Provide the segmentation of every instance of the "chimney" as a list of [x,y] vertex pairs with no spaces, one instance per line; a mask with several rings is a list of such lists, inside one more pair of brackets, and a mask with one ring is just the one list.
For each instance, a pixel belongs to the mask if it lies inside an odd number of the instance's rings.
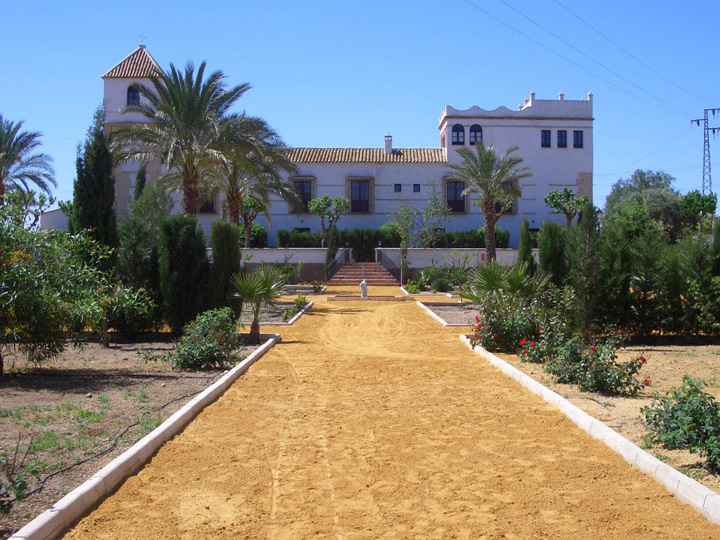
[[533,89],[530,93],[530,105],[531,107],[534,103],[535,99],[535,93]]
[[385,138],[385,154],[393,154],[392,136],[390,133],[386,133]]
[[558,97],[560,101],[564,100],[564,94],[561,90],[561,92],[559,92]]

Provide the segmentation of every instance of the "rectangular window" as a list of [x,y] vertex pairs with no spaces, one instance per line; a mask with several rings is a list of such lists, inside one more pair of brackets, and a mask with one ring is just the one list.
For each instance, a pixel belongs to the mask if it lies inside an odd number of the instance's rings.
[[198,198],[201,203],[201,205],[198,211],[199,214],[216,214],[216,202],[214,196],[211,200],[208,194],[201,191],[198,195]]
[[396,192],[397,193],[402,191],[402,184],[394,184],[394,192]]
[[413,192],[415,193],[419,193],[420,191],[420,184],[413,184]]
[[308,206],[309,203],[312,198],[312,180],[293,180],[293,186],[300,196],[302,200],[303,210],[305,213],[309,213]]
[[368,180],[351,180],[351,213],[369,213],[370,183]]
[[546,148],[550,148],[551,146],[551,130],[541,130],[541,147]]
[[579,130],[575,130],[574,132],[573,130],[574,140],[574,148],[583,148],[583,131]]
[[560,148],[566,148],[567,146],[567,131],[565,130],[558,130],[557,133],[557,147]]
[[456,181],[446,181],[446,188],[447,204],[452,214],[453,213],[465,213],[465,198],[461,195],[465,188],[464,182]]

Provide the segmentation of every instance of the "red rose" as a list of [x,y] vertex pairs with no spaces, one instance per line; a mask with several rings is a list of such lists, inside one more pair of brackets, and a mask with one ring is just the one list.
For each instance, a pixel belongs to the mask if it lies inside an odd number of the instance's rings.
[[536,344],[533,340],[530,344],[530,347],[533,348],[537,345]]
[[646,358],[643,356],[641,356],[640,359],[641,363],[644,364],[646,363]]
[[646,387],[650,386],[650,380],[649,378],[645,378],[643,381],[644,386]]
[[493,334],[492,337],[493,340],[497,340],[498,336],[497,334]]
[[593,353],[597,352],[597,350],[598,350],[596,346],[591,346],[590,349]]
[[501,342],[504,343],[505,343],[505,338],[501,338]]
[[520,345],[520,346],[524,346],[527,341],[527,338],[525,337],[521,340]]
[[522,351],[524,355],[527,355],[528,353],[528,349],[525,349]]
[[479,316],[476,316],[475,319],[475,320],[478,324],[480,321]]

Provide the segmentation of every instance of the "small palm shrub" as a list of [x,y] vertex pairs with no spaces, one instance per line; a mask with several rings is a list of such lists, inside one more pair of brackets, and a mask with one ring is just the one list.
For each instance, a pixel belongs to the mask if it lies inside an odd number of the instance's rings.
[[184,328],[183,335],[175,349],[167,354],[165,359],[170,361],[173,369],[198,370],[223,369],[233,364],[235,359],[234,351],[243,344],[243,338],[237,331],[237,323],[233,311],[227,308],[209,310],[197,316],[195,320]]
[[252,272],[244,273],[239,273],[233,276],[231,280],[233,291],[230,295],[237,307],[237,311],[241,316],[245,307],[250,309],[252,317],[249,339],[249,343],[260,343],[260,312],[263,305],[271,306],[276,304],[283,291],[283,287],[286,283],[285,277],[275,268],[263,265]]

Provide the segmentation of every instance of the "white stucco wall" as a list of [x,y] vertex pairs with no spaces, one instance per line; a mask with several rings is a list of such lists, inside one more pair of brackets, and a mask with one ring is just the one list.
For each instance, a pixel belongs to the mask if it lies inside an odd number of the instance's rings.
[[68,229],[68,217],[59,209],[55,209],[43,213],[40,218],[40,229],[54,229],[64,231]]

